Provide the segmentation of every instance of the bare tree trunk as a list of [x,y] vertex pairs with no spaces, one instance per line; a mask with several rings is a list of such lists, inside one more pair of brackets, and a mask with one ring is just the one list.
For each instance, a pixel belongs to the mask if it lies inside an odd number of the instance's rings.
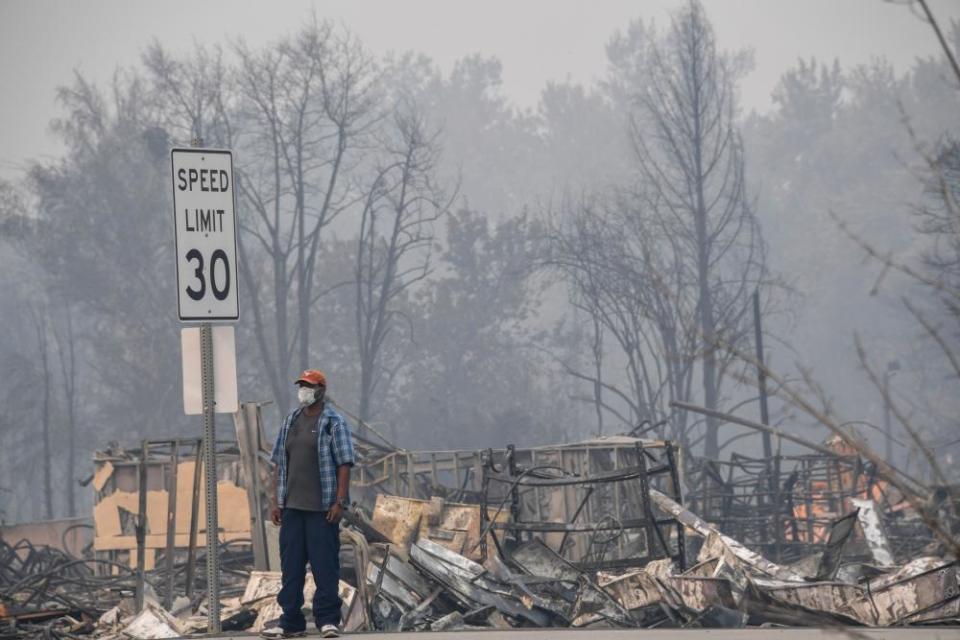
[[276,324],[275,330],[276,368],[273,374],[276,388],[281,389],[280,394],[275,399],[281,412],[285,413],[288,408],[288,400],[289,394],[282,391],[284,387],[283,380],[288,376],[289,350],[286,275],[285,258],[276,246],[277,253],[273,256],[274,268],[274,320]]
[[297,298],[298,320],[298,369],[305,370],[309,368],[310,327],[310,284],[313,274],[306,269],[306,254],[308,250],[305,227],[306,207],[304,189],[303,148],[299,141],[296,147],[296,160],[294,172],[294,179],[296,195],[297,245],[297,269],[298,275]]
[[43,498],[44,510],[44,517],[49,520],[53,518],[52,463],[51,435],[50,386],[51,380],[48,357],[48,342],[46,318],[34,309],[34,323],[37,336],[37,343],[41,366],[41,380],[43,391],[41,410],[41,416],[43,459],[42,465],[44,494]]
[[269,346],[269,341],[260,300],[260,293],[257,289],[257,282],[253,275],[251,266],[242,235],[238,235],[237,241],[239,254],[239,267],[241,275],[246,283],[251,302],[250,307],[254,317],[253,328],[259,351],[271,390],[275,400],[282,411],[284,407],[278,403],[283,394],[283,384]]
[[[408,105],[395,113],[393,127],[385,132],[384,154],[367,191],[362,211],[355,266],[355,321],[361,370],[359,417],[368,422],[373,415],[375,393],[386,394],[392,375],[386,375],[381,389],[378,385],[384,366],[384,354],[389,338],[402,314],[400,302],[411,286],[427,277],[430,272],[430,254],[434,236],[432,225],[449,211],[453,198],[446,198],[442,190],[434,184],[439,151],[436,134],[428,135],[422,117],[413,106]],[[386,219],[387,232],[380,232],[377,224],[381,216]]]
[[374,390],[373,378],[376,366],[375,360],[369,356],[361,359],[361,378],[359,408],[359,416],[364,422],[368,422],[371,418],[372,413],[371,402]]
[[246,243],[245,255],[263,254],[267,268],[263,274],[247,269],[244,277],[252,288],[262,282],[258,295],[270,295],[271,311],[254,313],[254,329],[264,363],[270,365],[271,388],[281,412],[288,410],[291,368],[306,369],[312,365],[311,323],[318,297],[313,292],[323,229],[350,204],[342,173],[354,167],[343,162],[354,138],[362,134],[377,118],[371,80],[375,75],[370,57],[351,34],[338,31],[332,22],[314,20],[293,36],[261,51],[254,51],[241,44],[234,48],[239,58],[239,119],[254,135],[242,140],[249,145],[241,193],[255,215],[240,228],[253,244]]
[[[700,357],[704,405],[715,411],[718,407],[724,365],[731,357],[716,350],[719,336],[732,343],[744,338],[743,316],[749,302],[748,293],[764,275],[762,244],[744,186],[744,160],[736,122],[736,67],[728,55],[717,51],[713,29],[700,2],[691,0],[676,15],[667,37],[653,47],[649,82],[640,88],[642,108],[640,122],[635,122],[634,142],[641,173],[651,194],[645,204],[656,212],[668,237],[681,238],[689,271],[695,274],[695,314],[690,318],[698,328],[697,351]],[[718,421],[710,416],[705,420],[704,454],[708,459],[719,456]]]
[[54,331],[63,382],[64,399],[66,403],[67,451],[67,463],[66,474],[64,478],[64,493],[67,503],[67,515],[73,518],[76,514],[75,493],[76,481],[76,422],[75,418],[76,408],[76,389],[75,344],[71,308],[68,303],[65,307],[65,335],[61,336],[58,332]]
[[[717,411],[717,369],[713,341],[715,334],[715,319],[713,305],[713,296],[710,286],[710,242],[707,229],[707,213],[704,195],[704,185],[703,150],[704,142],[702,135],[700,118],[694,118],[692,144],[694,149],[696,190],[696,206],[694,212],[697,253],[697,274],[699,297],[699,322],[703,339],[702,375],[705,407]],[[708,415],[706,422],[704,454],[707,459],[715,459],[719,456],[718,427],[716,419]],[[699,83],[693,86],[692,112],[697,113],[701,112]],[[693,56],[691,75],[697,77],[698,56]]]
[[310,234],[312,238],[308,237],[304,239],[308,244],[305,267],[300,286],[303,292],[300,299],[300,352],[301,364],[305,370],[309,365],[311,328],[310,323],[310,314],[314,303],[313,296],[314,274],[319,245],[320,231],[331,219],[335,213],[333,209],[333,195],[337,185],[343,162],[343,157],[347,148],[347,133],[344,128],[340,126],[338,134],[338,144],[323,202],[315,230]]
[[[707,281],[708,272],[705,266],[706,260],[701,257],[698,273],[701,296],[700,311],[700,326],[704,337],[703,344],[702,375],[705,407],[716,410],[717,406],[717,371],[715,351],[713,344],[713,339],[715,335],[715,324],[712,299]],[[710,459],[716,459],[719,453],[717,420],[709,416],[706,421],[706,434],[704,449],[704,456]]]
[[594,313],[592,316],[593,332],[594,338],[592,351],[594,363],[594,371],[595,377],[593,386],[594,402],[597,419],[597,427],[596,434],[599,436],[603,435],[604,428],[603,417],[603,379],[602,375],[603,363],[603,327],[598,317]]

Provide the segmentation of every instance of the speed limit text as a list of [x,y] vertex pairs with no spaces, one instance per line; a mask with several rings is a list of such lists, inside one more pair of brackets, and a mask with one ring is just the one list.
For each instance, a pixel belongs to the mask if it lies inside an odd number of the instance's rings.
[[189,232],[220,232],[224,231],[224,217],[225,213],[224,209],[184,209],[184,220],[185,230]]
[[229,189],[229,175],[227,171],[220,169],[210,169],[180,168],[177,173],[176,188],[181,191],[225,192]]

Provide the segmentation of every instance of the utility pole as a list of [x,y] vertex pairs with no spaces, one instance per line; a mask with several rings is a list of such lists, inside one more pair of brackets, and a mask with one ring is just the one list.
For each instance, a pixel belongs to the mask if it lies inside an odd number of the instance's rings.
[[[756,358],[758,363],[758,383],[760,406],[761,424],[769,426],[769,420],[768,401],[766,385],[766,376],[764,370],[764,356],[759,295],[759,290],[755,290],[752,297],[754,321]],[[766,460],[770,460],[772,456],[772,445],[769,433],[762,433],[764,455]]]
[[141,450],[138,462],[138,513],[136,521],[135,533],[137,549],[136,587],[135,594],[135,609],[138,613],[143,609],[144,603],[145,579],[145,538],[147,526],[147,496],[149,441],[143,440],[141,446]]
[[[768,432],[761,432],[767,477],[768,481],[769,499],[773,506],[773,556],[779,560],[781,556],[781,548],[780,544],[782,522],[779,517],[780,503],[779,487],[780,469],[779,459],[773,456],[771,437]],[[756,354],[761,423],[769,427],[769,415],[766,382],[762,327],[759,296],[759,289],[756,289],[752,296],[755,337],[755,350]],[[765,542],[768,536],[764,528],[762,538]]]
[[893,465],[893,442],[892,425],[890,403],[889,399],[890,395],[890,380],[900,368],[899,361],[893,360],[887,364],[883,379],[883,397],[885,446],[886,454],[885,459],[887,463]]

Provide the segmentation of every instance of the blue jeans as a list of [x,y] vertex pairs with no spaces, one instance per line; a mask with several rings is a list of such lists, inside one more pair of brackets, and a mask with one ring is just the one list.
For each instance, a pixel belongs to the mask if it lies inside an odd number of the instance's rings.
[[298,632],[306,629],[306,621],[302,611],[307,562],[309,561],[316,586],[312,607],[315,623],[318,628],[325,624],[340,624],[342,602],[338,593],[340,568],[339,563],[339,524],[332,524],[326,521],[327,512],[316,512],[285,508],[282,513],[279,541],[280,545],[282,584],[278,597],[278,603],[283,611],[279,624],[287,632]]

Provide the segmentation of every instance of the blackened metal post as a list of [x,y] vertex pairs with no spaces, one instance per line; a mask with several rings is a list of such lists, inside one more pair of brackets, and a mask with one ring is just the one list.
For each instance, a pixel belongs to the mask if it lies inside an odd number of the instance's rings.
[[[640,471],[638,478],[645,524],[646,545],[647,557],[651,560],[657,558],[655,544],[660,534],[655,521],[656,519],[651,506],[645,452],[642,443],[636,442],[636,450]],[[671,555],[668,547],[663,543],[664,555],[668,557]]]
[[[759,297],[759,291],[755,290],[753,294],[753,307],[756,349],[756,358],[758,362],[758,383],[760,402],[761,423],[769,426],[768,398],[767,400],[766,378],[764,370],[764,356]],[[770,433],[762,433],[763,445],[765,459],[770,460],[772,453]]]
[[173,440],[167,489],[168,493],[168,507],[166,527],[167,527],[165,559],[165,565],[166,587],[164,597],[164,607],[169,611],[172,607],[174,599],[175,577],[174,557],[175,553],[175,538],[177,522],[176,513],[177,507],[179,452],[180,440]]
[[[680,484],[679,473],[673,444],[669,442],[665,444],[665,455],[669,468],[670,478],[673,491],[673,498],[678,505],[683,505],[682,489]],[[684,526],[678,520],[676,524],[677,546],[677,553],[680,572],[686,571],[685,541],[684,536]]]
[[[511,500],[510,505],[511,519],[514,524],[521,521],[519,486],[515,484],[511,489]],[[507,465],[509,474],[511,478],[515,478],[519,473],[516,463],[515,454],[515,445],[509,444],[507,448]],[[522,543],[521,538],[522,534],[520,529],[513,529],[516,544]]]
[[190,529],[188,543],[186,571],[186,597],[192,601],[195,578],[195,563],[199,513],[200,480],[203,467],[203,439],[197,439],[195,446],[195,450],[191,505]]
[[137,551],[136,585],[135,598],[135,610],[138,612],[142,610],[144,603],[145,577],[145,557],[146,553],[145,538],[147,527],[147,493],[148,471],[147,461],[149,448],[149,444],[145,439],[141,445],[141,449],[138,470],[138,513],[135,527]]
[[[775,483],[775,489],[773,498],[774,504],[773,510],[774,516],[774,536],[775,540],[774,549],[774,554],[775,560],[780,561],[782,558],[782,544],[784,541],[784,533],[783,529],[784,521],[782,517],[783,510],[782,505],[782,497],[780,488],[781,466],[781,456],[779,454],[773,457],[773,472]],[[793,515],[791,509],[791,517]]]
[[[480,534],[479,545],[481,557],[481,561],[486,561],[487,557],[487,546],[486,539],[488,530],[492,531],[492,527],[489,522],[488,503],[487,499],[490,479],[489,481],[488,465],[481,461],[482,477],[480,493]],[[482,452],[477,454],[477,457],[482,459],[486,453]],[[490,455],[492,459],[492,451]]]

